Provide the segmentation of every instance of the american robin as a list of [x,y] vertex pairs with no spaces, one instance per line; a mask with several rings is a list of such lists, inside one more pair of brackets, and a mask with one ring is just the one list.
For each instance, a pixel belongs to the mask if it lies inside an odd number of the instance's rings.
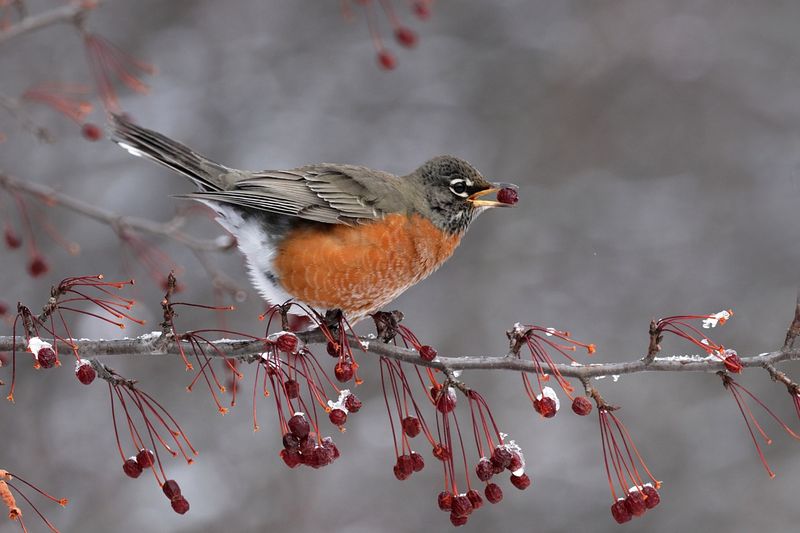
[[482,198],[509,185],[489,183],[471,164],[452,156],[436,156],[403,178],[361,166],[334,164],[314,164],[288,170],[244,171],[225,167],[156,132],[138,126],[119,116],[112,118],[112,139],[134,155],[149,158],[186,176],[198,186],[199,191],[178,196],[203,202],[218,214],[217,221],[234,236],[245,258],[253,285],[265,300],[276,305],[292,299],[321,312],[338,308],[352,323],[374,312],[435,271],[453,253],[473,219],[487,208],[512,205]]

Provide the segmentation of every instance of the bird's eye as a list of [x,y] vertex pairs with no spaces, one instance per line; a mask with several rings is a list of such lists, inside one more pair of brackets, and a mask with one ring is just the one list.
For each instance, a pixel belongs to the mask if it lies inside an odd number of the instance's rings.
[[455,179],[450,182],[450,190],[455,194],[462,197],[467,197],[467,185],[464,179]]

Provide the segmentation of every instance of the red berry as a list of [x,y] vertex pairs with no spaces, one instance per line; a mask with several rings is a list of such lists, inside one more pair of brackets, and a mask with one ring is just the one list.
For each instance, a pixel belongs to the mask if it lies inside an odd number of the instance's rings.
[[520,490],[524,490],[530,486],[531,482],[530,478],[527,474],[523,473],[523,474],[519,476],[511,474],[510,481],[513,486]]
[[645,485],[642,489],[643,494],[646,496],[645,503],[647,509],[651,509],[657,506],[660,502],[660,496],[657,490],[653,486],[649,485]]
[[393,472],[395,477],[399,480],[404,480],[411,476],[411,472],[405,472],[399,463],[393,466]]
[[505,447],[501,446],[497,446],[493,451],[491,459],[492,463],[504,469],[508,467],[511,463],[513,457],[512,452]]
[[41,368],[47,369],[55,367],[58,361],[57,356],[53,349],[49,347],[43,347],[37,352],[36,357],[37,361]]
[[590,401],[586,397],[582,396],[578,396],[573,400],[572,407],[573,412],[581,416],[586,416],[590,414],[592,410],[592,406]]
[[513,473],[514,472],[520,469],[524,466],[522,460],[521,456],[516,452],[512,452],[512,458],[510,464],[506,468]]
[[307,436],[310,431],[310,425],[304,414],[295,414],[288,420],[287,425],[292,435],[294,435],[297,439],[301,439]]
[[295,351],[298,344],[298,340],[296,336],[292,334],[287,333],[279,336],[276,340],[276,346],[280,352],[291,353]]
[[154,455],[152,451],[146,449],[142,449],[137,453],[136,457],[136,461],[142,469],[147,468],[153,466],[155,459]]
[[8,306],[5,302],[1,301],[0,302],[0,316],[4,316],[8,311]]
[[437,351],[433,347],[426,345],[420,346],[420,347],[418,352],[421,358],[427,361],[431,361],[437,357]]
[[328,341],[326,348],[327,353],[332,357],[336,357],[338,358],[340,354],[340,346],[332,341]]
[[490,503],[495,504],[499,502],[503,499],[503,495],[502,490],[498,485],[493,483],[490,483],[486,485],[484,493],[487,499]]
[[452,506],[452,502],[453,498],[451,492],[443,491],[439,493],[437,499],[437,503],[439,507],[442,511],[450,511]]
[[28,271],[31,276],[35,278],[40,276],[48,272],[49,268],[47,263],[42,256],[36,254],[31,260],[28,266]]
[[421,20],[424,20],[430,17],[430,9],[427,0],[416,0],[413,4],[413,9],[415,16]]
[[280,457],[289,468],[294,468],[302,462],[302,458],[300,452],[296,450],[283,449],[280,453]]
[[399,44],[407,48],[413,48],[417,43],[417,35],[410,29],[406,27],[398,27],[395,31],[395,37]]
[[337,426],[343,426],[346,422],[347,418],[347,414],[344,410],[336,408],[332,410],[329,414],[329,419],[331,423]]
[[632,490],[625,499],[625,505],[630,514],[636,517],[643,515],[647,509],[643,493],[636,490]]
[[437,443],[434,447],[432,451],[434,457],[442,461],[448,460],[451,456],[450,452],[447,447],[439,443]]
[[743,369],[741,360],[736,352],[731,350],[726,350],[725,353],[729,354],[724,357],[724,365],[726,369],[730,372],[735,373],[741,373],[742,369]]
[[457,398],[453,389],[448,387],[446,390],[432,388],[431,394],[435,398],[437,398],[436,403],[437,410],[438,410],[442,413],[448,413],[454,410],[456,406]]
[[334,369],[334,373],[337,380],[343,383],[349,381],[353,378],[354,372],[352,364],[348,362],[340,362],[336,364]]
[[473,509],[479,509],[483,504],[483,500],[479,493],[475,489],[471,489],[466,494],[470,501],[472,505]]
[[459,516],[467,516],[472,513],[473,508],[471,503],[469,499],[466,495],[459,495],[452,498],[451,514]]
[[450,520],[453,526],[458,527],[466,524],[468,520],[468,515],[457,515],[451,512],[450,516]]
[[84,138],[90,141],[99,141],[102,137],[102,130],[96,125],[92,123],[87,123],[82,126],[81,132]]
[[313,452],[316,445],[317,436],[315,432],[310,432],[308,436],[301,441],[299,448],[301,454],[310,456]]
[[480,481],[488,481],[494,474],[494,470],[492,464],[490,460],[486,458],[481,458],[477,464],[475,469],[476,475]]
[[296,450],[300,447],[301,439],[290,432],[283,435],[282,440],[283,445],[285,450]]
[[518,194],[516,190],[512,188],[508,187],[499,190],[497,194],[497,201],[504,204],[515,205],[518,201]]
[[386,70],[393,70],[396,66],[396,58],[392,53],[387,50],[383,50],[379,52],[377,57],[380,67]]
[[179,496],[171,501],[171,505],[174,511],[179,514],[183,515],[189,510],[190,506],[187,500],[183,496]]
[[129,477],[134,478],[138,478],[142,472],[142,468],[139,464],[135,458],[131,457],[123,463],[123,470],[125,474]]
[[295,399],[299,397],[300,391],[300,384],[296,380],[290,379],[284,382],[284,388],[286,395],[289,399]]
[[402,479],[409,477],[414,471],[414,466],[412,457],[409,455],[400,455],[397,459],[396,465],[402,473],[404,477]]
[[168,499],[172,500],[177,497],[181,496],[181,490],[178,484],[175,480],[166,480],[162,486],[162,490]]
[[618,499],[611,507],[611,512],[614,519],[620,524],[626,523],[632,519],[632,516],[627,507],[624,499]]
[[331,457],[331,462],[332,462],[340,457],[340,452],[338,448],[334,442],[329,438],[331,437],[326,437],[322,443],[322,447],[324,447]]
[[93,382],[96,377],[96,371],[89,362],[85,362],[78,365],[76,369],[76,377],[81,383],[85,385],[89,385]]
[[349,394],[345,399],[345,406],[348,411],[352,413],[358,412],[362,406],[362,402],[353,394]]
[[421,431],[421,424],[418,418],[411,416],[409,416],[402,419],[402,425],[403,431],[408,437],[412,438],[417,436]]
[[420,472],[424,467],[424,459],[419,453],[411,451],[410,455],[412,462],[414,472]]
[[551,398],[544,395],[541,399],[534,400],[533,404],[535,411],[542,415],[543,417],[547,418],[551,418],[555,416],[557,411],[555,401]]
[[19,248],[22,244],[22,240],[12,229],[7,227],[4,233],[4,237],[6,246],[10,249],[15,249]]

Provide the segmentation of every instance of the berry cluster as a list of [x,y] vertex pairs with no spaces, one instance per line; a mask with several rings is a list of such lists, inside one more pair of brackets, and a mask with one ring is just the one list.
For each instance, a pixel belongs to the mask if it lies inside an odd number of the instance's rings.
[[287,421],[288,432],[283,435],[283,450],[281,450],[280,455],[286,465],[293,469],[299,465],[305,465],[317,469],[333,463],[340,455],[338,448],[330,437],[319,439],[317,433],[311,431],[311,425],[304,413],[297,412]]

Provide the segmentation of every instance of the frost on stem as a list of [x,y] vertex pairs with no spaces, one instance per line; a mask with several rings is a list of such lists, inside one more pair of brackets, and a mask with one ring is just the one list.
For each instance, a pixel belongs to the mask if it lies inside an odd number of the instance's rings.
[[[713,341],[695,324],[700,321],[702,329],[711,329],[724,324],[733,316],[733,310],[724,310],[719,312],[706,315],[681,315],[666,317],[655,321],[653,330],[650,334],[660,341],[663,333],[671,333],[688,341],[702,349],[711,357],[718,359],[724,363],[729,372],[740,373],[742,369],[740,358],[734,350],[728,350],[723,346]],[[655,347],[660,350],[660,345]]]

